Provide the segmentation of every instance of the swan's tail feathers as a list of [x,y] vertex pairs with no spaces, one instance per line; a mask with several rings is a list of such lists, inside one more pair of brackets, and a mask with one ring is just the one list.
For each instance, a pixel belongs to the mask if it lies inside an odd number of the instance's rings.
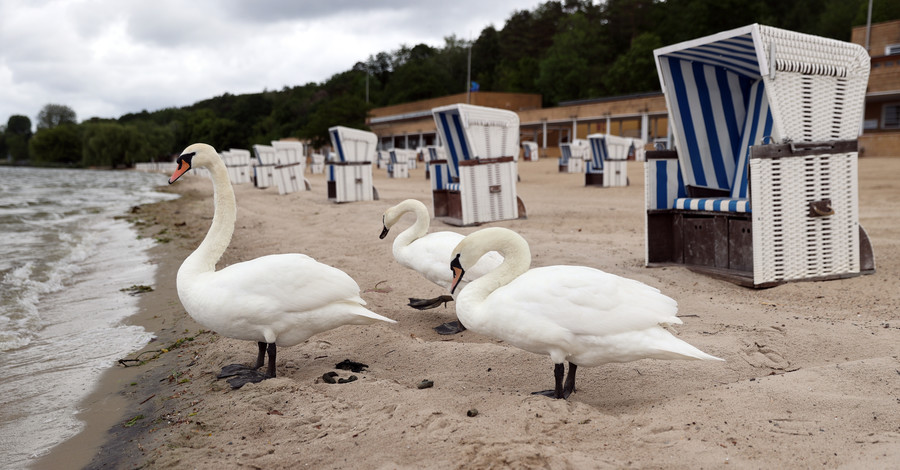
[[442,295],[434,298],[426,299],[410,298],[408,306],[420,310],[424,310],[436,308],[442,306],[446,306],[447,303],[455,300],[451,295]]
[[397,323],[396,321],[378,314],[369,310],[365,308],[358,308],[354,310],[353,314],[363,317],[376,321],[383,321],[389,323]]
[[667,352],[680,356],[674,359],[697,360],[702,360],[725,361],[723,359],[706,353],[686,342],[673,336],[672,339],[674,340],[667,345]]
[[725,361],[722,359],[711,355],[704,352],[683,340],[673,335],[662,327],[659,327],[644,331],[642,337],[646,346],[656,350],[656,353],[650,356],[657,359],[678,360],[704,360]]

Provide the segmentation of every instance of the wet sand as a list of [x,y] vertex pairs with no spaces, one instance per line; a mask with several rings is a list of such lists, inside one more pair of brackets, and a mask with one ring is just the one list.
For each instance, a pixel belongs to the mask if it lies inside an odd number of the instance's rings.
[[[145,350],[169,349],[143,366],[110,370],[82,413],[88,429],[35,463],[35,468],[168,468],[185,465],[197,468],[704,468],[728,464],[733,468],[800,467],[894,468],[900,460],[900,288],[900,228],[895,201],[900,200],[900,159],[860,159],[860,215],[875,250],[877,274],[836,281],[794,283],[763,290],[747,289],[677,267],[645,269],[642,164],[629,162],[629,188],[585,188],[582,174],[557,174],[555,159],[520,163],[519,194],[528,208],[528,219],[493,223],[520,232],[531,245],[534,266],[573,264],[590,266],[647,283],[678,301],[684,324],[672,329],[679,337],[727,362],[645,361],[579,369],[578,390],[567,402],[529,394],[553,386],[552,365],[547,357],[534,355],[469,331],[448,338],[436,334],[431,328],[454,317],[452,306],[421,312],[406,307],[407,297],[439,296],[441,289],[394,262],[390,246],[397,233],[413,221],[410,214],[383,240],[378,240],[383,210],[409,197],[430,204],[430,189],[421,164],[407,180],[388,179],[383,170],[374,170],[380,201],[335,204],[326,200],[324,175],[307,175],[314,190],[283,196],[247,185],[236,186],[238,217],[234,238],[219,267],[271,253],[301,252],[347,272],[358,282],[371,309],[400,322],[395,325],[349,326],[323,333],[296,347],[279,349],[278,378],[233,391],[214,375],[224,364],[253,361],[257,346],[204,331],[185,314],[175,294],[175,271],[206,233],[213,212],[209,180],[186,179],[169,188],[184,196],[177,200],[144,206],[138,214],[142,235],[171,239],[154,247],[152,256],[159,264],[155,290],[142,296],[142,313],[131,320],[158,335]],[[346,384],[324,384],[321,375],[333,371],[360,379]],[[345,358],[369,364],[361,374],[334,369]],[[477,227],[455,228],[433,221],[432,230],[476,231]],[[433,388],[416,388],[424,378],[434,381]]]

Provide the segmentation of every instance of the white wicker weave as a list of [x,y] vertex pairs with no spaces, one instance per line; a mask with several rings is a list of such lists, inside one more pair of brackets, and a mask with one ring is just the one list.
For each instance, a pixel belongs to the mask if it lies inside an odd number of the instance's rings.
[[[750,167],[752,185],[751,200],[753,211],[753,266],[754,283],[759,284],[860,273],[857,156],[856,152],[784,158],[751,158]],[[829,216],[810,217],[809,203],[829,198],[834,214]]]
[[502,162],[473,165],[460,165],[459,171],[460,177],[459,185],[463,211],[462,225],[467,225],[502,220],[519,218],[516,189],[516,165],[515,161]]

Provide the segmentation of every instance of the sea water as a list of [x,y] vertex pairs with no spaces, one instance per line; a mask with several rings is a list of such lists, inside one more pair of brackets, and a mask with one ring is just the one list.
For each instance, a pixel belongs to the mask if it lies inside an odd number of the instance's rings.
[[102,371],[147,343],[152,336],[141,327],[124,325],[122,320],[137,312],[137,298],[122,290],[135,285],[152,285],[156,269],[146,253],[153,241],[139,239],[131,224],[122,218],[135,205],[177,197],[154,190],[166,180],[164,175],[125,171],[71,170],[0,167],[0,468],[21,468],[84,428],[76,418],[79,402],[92,391]]

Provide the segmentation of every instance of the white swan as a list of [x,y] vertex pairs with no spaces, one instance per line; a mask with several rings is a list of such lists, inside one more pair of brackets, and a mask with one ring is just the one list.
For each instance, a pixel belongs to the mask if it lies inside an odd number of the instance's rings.
[[[457,288],[467,269],[485,253],[492,250],[498,251],[505,259],[499,268],[473,281],[456,296],[457,317],[466,327],[478,333],[495,337],[529,352],[548,355],[554,363],[555,389],[537,393],[559,398],[567,398],[575,389],[575,373],[578,366],[597,366],[605,363],[633,361],[646,358],[720,360],[677,338],[662,328],[659,324],[680,324],[676,302],[648,285],[584,266],[553,266],[530,269],[531,256],[527,242],[518,234],[505,228],[488,228],[472,233],[453,250],[451,268],[455,274],[451,292]],[[569,361],[569,373],[563,386],[564,361]]]
[[[187,147],[177,160],[178,167],[169,180],[170,185],[191,168],[208,168],[214,187],[214,216],[208,233],[198,248],[186,258],[178,271],[176,280],[178,296],[189,315],[205,327],[227,337],[258,342],[259,351],[255,368],[232,364],[224,369],[219,378],[234,376],[229,382],[234,388],[275,376],[276,346],[294,346],[316,334],[343,325],[394,321],[366,309],[357,283],[343,271],[318,262],[304,254],[288,254],[270,255],[231,265],[216,272],[215,265],[231,241],[236,217],[235,197],[223,162],[213,147],[205,144],[194,144]],[[269,360],[267,373],[263,375],[255,370],[263,366],[266,352]]]
[[[451,259],[451,252],[465,236],[461,234],[447,231],[428,233],[430,217],[427,207],[420,201],[413,199],[407,199],[385,211],[383,215],[383,230],[379,238],[384,239],[390,230],[401,218],[405,213],[412,212],[416,218],[415,223],[397,236],[393,242],[392,249],[395,258],[401,265],[416,271],[435,284],[449,290],[452,282],[452,272],[446,268]],[[468,279],[474,279],[499,266],[503,259],[497,252],[490,252],[480,260],[468,272]],[[422,310],[434,308],[453,300],[452,295],[444,295],[431,299],[410,298],[409,306]],[[455,334],[465,329],[457,320],[434,327],[439,334]]]

